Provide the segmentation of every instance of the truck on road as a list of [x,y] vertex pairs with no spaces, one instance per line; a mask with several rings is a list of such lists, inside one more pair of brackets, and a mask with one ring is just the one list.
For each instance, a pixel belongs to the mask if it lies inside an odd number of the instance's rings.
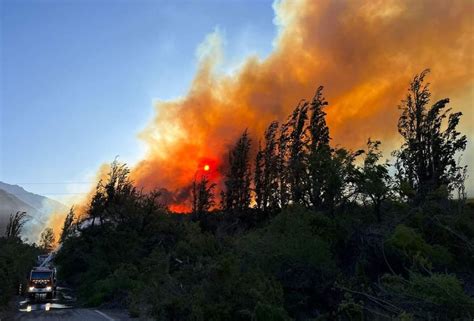
[[27,287],[27,294],[30,299],[54,299],[56,292],[56,269],[52,267],[37,267],[32,269],[29,275]]

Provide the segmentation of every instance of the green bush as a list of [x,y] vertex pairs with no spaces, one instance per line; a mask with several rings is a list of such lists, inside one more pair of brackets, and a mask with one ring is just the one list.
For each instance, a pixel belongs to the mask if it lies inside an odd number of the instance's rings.
[[436,315],[441,319],[452,320],[456,318],[466,318],[474,316],[474,299],[470,297],[464,292],[461,281],[455,275],[435,273],[427,276],[417,273],[410,273],[408,280],[399,276],[387,275],[382,278],[382,282],[395,297],[395,301],[409,303],[409,308],[426,317],[432,317]]
[[281,307],[265,304],[263,304],[259,302],[256,306],[253,314],[252,321],[285,321],[289,320],[289,318],[285,310]]
[[344,299],[341,302],[338,307],[337,312],[339,319],[347,320],[360,321],[364,320],[363,306],[363,302],[356,302],[352,296],[352,295],[346,292],[344,295]]
[[300,264],[309,266],[316,269],[321,273],[321,277],[334,276],[336,268],[328,243],[316,234],[312,224],[314,219],[313,213],[306,211],[292,211],[288,210],[283,212],[274,218],[274,219],[267,227],[248,234],[239,245],[245,257],[250,261],[255,263],[264,270],[276,273],[284,265],[296,265]]
[[[203,221],[193,222],[189,217],[167,214],[160,209],[150,212],[140,205],[144,200],[140,198],[124,207],[131,212],[120,213],[127,221],[116,220],[86,227],[65,241],[56,259],[62,279],[77,288],[81,302],[93,306],[109,303],[128,307],[131,315],[165,321],[178,320],[208,321],[217,320],[243,321],[278,320],[360,320],[371,317],[379,313],[398,320],[408,320],[422,317],[443,320],[468,315],[473,301],[464,292],[458,279],[453,275],[430,273],[446,270],[466,275],[466,280],[473,276],[467,257],[471,254],[463,247],[471,234],[470,211],[456,217],[449,212],[439,216],[430,216],[427,210],[420,207],[415,209],[404,203],[393,203],[381,222],[373,222],[359,205],[349,203],[342,209],[330,214],[310,210],[300,206],[290,206],[279,213],[264,214],[257,210],[242,214],[220,212],[209,214]],[[411,211],[405,225],[394,226],[407,211]],[[385,275],[381,283],[385,289],[381,290],[379,281],[383,274],[392,270],[401,275]],[[383,304],[373,302],[380,296],[390,309],[384,309]],[[110,209],[108,214],[124,210],[118,205]],[[344,284],[346,291],[336,285]],[[253,223],[241,222],[248,219]]]
[[36,256],[40,253],[39,249],[34,246],[24,243],[19,239],[9,239],[1,237],[0,238],[0,310],[8,303],[14,294],[18,293],[20,283],[25,289],[28,273],[34,265],[36,260]]
[[436,245],[432,246],[425,241],[420,233],[418,233],[415,229],[402,225],[398,225],[390,237],[388,238],[386,243],[389,248],[395,251],[407,261],[412,266],[422,266],[426,268],[431,268],[433,264],[439,266],[449,266],[453,259],[451,253],[444,247],[440,245]]
[[130,290],[134,287],[138,274],[138,270],[134,265],[128,264],[122,264],[113,273],[103,280],[99,280],[93,284],[92,295],[87,298],[86,304],[90,306],[97,306],[106,301],[114,299],[123,301],[124,304]]
[[298,313],[302,310],[327,309],[326,294],[330,289],[338,272],[337,267],[328,242],[318,235],[318,231],[314,225],[315,213],[297,208],[281,212],[271,221],[267,227],[249,233],[238,242],[238,246],[245,264],[256,267],[272,276],[281,283],[285,293],[286,308],[290,315]]

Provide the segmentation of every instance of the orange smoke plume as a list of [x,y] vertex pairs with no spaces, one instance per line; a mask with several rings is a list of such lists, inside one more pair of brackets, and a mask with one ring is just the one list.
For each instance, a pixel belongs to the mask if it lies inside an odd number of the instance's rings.
[[209,164],[213,181],[220,183],[228,147],[246,127],[254,138],[254,146],[271,120],[284,120],[301,98],[311,98],[318,85],[324,85],[326,97],[330,103],[327,112],[333,142],[352,149],[361,146],[370,137],[383,140],[386,146],[394,146],[397,140],[396,121],[399,114],[397,107],[412,76],[427,67],[432,69],[433,94],[450,95],[455,109],[463,111],[471,119],[470,102],[473,98],[473,15],[474,3],[470,1],[397,0],[361,1],[304,1],[288,0],[275,3],[276,24],[279,29],[272,53],[264,59],[249,57],[238,70],[229,75],[218,71],[220,52],[220,37],[218,32],[209,35],[199,51],[201,55],[197,73],[186,96],[172,101],[159,102],[156,106],[156,116],[140,136],[148,145],[147,156],[132,169],[132,179],[147,191],[162,186],[172,193],[172,209],[183,211],[189,208],[186,204],[190,184],[205,164]]
[[[64,200],[64,203],[72,206],[76,220],[81,220],[87,216],[87,212],[89,208],[90,203],[96,192],[96,187],[99,182],[108,182],[108,176],[111,167],[110,164],[102,164],[94,177],[93,181],[98,182],[95,184],[90,184],[89,191],[86,195],[74,196],[69,199]],[[59,212],[55,211],[48,214],[48,220],[45,225],[52,228],[55,236],[56,244],[58,246],[64,223],[67,213],[68,212]]]

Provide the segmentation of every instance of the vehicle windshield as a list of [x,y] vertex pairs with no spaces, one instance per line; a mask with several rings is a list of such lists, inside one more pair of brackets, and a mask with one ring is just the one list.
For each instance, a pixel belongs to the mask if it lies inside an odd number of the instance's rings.
[[51,272],[43,272],[33,271],[31,275],[31,278],[37,280],[49,280],[51,276]]

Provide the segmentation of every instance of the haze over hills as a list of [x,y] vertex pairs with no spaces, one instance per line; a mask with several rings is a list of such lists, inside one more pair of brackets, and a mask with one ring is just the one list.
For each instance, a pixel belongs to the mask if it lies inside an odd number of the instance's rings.
[[8,184],[0,181],[0,235],[4,234],[5,228],[10,214],[20,211],[26,211],[31,220],[26,224],[24,236],[31,241],[35,241],[39,234],[45,226],[51,213],[65,212],[69,209],[64,205],[57,201],[44,196],[32,193],[27,191],[21,186]]
[[30,215],[35,216],[37,210],[32,207],[19,199],[14,195],[10,194],[4,190],[0,189],[0,225],[1,231],[0,235],[4,233],[4,229],[8,222],[9,215],[18,211],[26,212]]
[[24,202],[37,209],[41,209],[42,211],[61,210],[67,210],[67,208],[61,203],[57,201],[41,195],[35,194],[25,190],[23,187],[17,185],[13,185],[5,183],[0,181],[0,189],[1,189],[15,196]]

